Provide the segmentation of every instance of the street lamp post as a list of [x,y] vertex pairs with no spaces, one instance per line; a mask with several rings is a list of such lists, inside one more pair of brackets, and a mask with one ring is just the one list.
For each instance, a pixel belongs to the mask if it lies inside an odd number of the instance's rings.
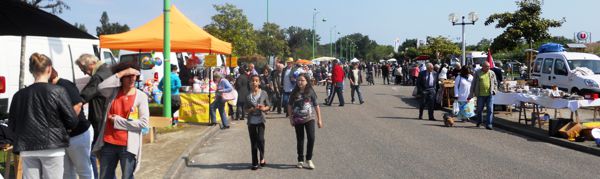
[[335,24],[331,29],[330,27],[330,57],[333,57],[333,47],[332,36],[332,32],[334,28],[335,30],[336,26]]
[[462,20],[459,24],[458,22],[458,18],[455,13],[451,13],[449,16],[449,21],[453,23],[452,24],[453,26],[460,25],[462,26],[462,59],[461,63],[463,66],[466,65],[466,58],[465,53],[466,55],[465,49],[466,51],[465,38],[465,25],[474,25],[475,23],[478,19],[479,18],[477,13],[473,12],[468,13],[468,17],[471,22],[465,22],[465,16],[462,16]]
[[340,53],[338,52],[338,48],[337,43],[341,40],[337,37],[342,33],[338,32],[335,34],[337,34],[336,37],[337,40],[336,41],[334,44],[334,56],[332,56],[336,58],[338,57]]
[[[316,23],[316,15],[320,12],[315,8],[314,7],[313,18],[313,26],[312,43],[312,59],[316,58],[315,57],[315,47],[316,31],[316,27],[315,29]],[[323,22],[327,22],[326,21],[325,17],[324,19],[322,19]]]

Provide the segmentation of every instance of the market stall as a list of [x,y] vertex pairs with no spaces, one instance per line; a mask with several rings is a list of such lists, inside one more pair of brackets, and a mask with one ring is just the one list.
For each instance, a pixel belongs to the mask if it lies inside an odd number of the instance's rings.
[[[525,125],[529,125],[526,123],[531,120],[531,125],[535,126],[536,122],[541,129],[543,123],[548,122],[552,125],[551,119],[559,119],[558,115],[560,115],[557,109],[568,109],[571,113],[569,120],[567,124],[559,124],[562,126],[553,127],[549,127],[549,132],[552,136],[552,133],[560,132],[561,133],[570,140],[574,140],[584,130],[590,130],[597,127],[591,127],[579,120],[578,110],[584,107],[594,107],[596,108],[600,106],[600,100],[595,96],[590,96],[584,97],[573,94],[569,94],[561,91],[556,88],[552,89],[547,89],[531,88],[523,83],[519,83],[519,85],[513,85],[509,86],[508,84],[500,87],[503,92],[496,93],[494,100],[494,104],[501,105],[514,105],[519,107],[519,121],[517,122],[525,121]],[[542,109],[554,109],[554,114],[553,118],[546,112],[542,112]],[[526,118],[529,116],[527,110],[532,109],[531,115],[531,119]]]
[[[231,54],[232,50],[231,43],[223,41],[213,36],[199,27],[181,13],[175,6],[171,6],[170,15],[170,33],[168,33],[170,38],[170,52],[177,52],[208,53],[213,54]],[[116,34],[100,36],[100,44],[101,48],[119,49],[142,52],[161,51],[168,49],[164,44],[164,21],[164,16],[162,13],[160,16],[145,24],[137,28],[127,32]],[[188,93],[184,90],[181,95],[182,103],[179,115],[179,120],[188,122],[209,123],[209,115],[208,111],[209,105],[214,97],[209,90],[201,90],[200,92],[194,93]],[[167,67],[168,59],[165,59],[165,79],[170,73],[170,67]],[[165,101],[165,108],[170,109],[170,100]],[[164,109],[165,116],[170,117],[170,110]],[[164,89],[169,89],[169,83],[166,83]],[[161,90],[165,92],[169,90]],[[164,56],[169,58],[169,55]]]

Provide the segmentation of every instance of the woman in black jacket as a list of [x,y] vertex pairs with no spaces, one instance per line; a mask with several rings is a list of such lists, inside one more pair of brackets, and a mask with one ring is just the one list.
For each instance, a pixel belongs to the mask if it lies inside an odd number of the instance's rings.
[[35,80],[33,84],[20,90],[13,96],[10,109],[8,125],[16,138],[13,143],[13,152],[20,153],[23,163],[23,178],[62,178],[64,170],[63,164],[65,152],[65,148],[69,146],[69,137],[67,131],[72,129],[77,126],[78,120],[70,101],[64,88],[48,83],[52,69],[52,62],[46,55],[35,53],[30,57],[29,70],[33,75]]

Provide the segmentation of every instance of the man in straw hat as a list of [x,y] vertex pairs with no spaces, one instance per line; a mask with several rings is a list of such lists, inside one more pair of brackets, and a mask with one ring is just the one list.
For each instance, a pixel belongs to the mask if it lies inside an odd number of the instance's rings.
[[282,74],[282,78],[281,78],[283,86],[282,105],[287,118],[289,115],[289,111],[287,111],[287,107],[290,95],[293,89],[294,89],[295,83],[294,73],[295,69],[293,69],[294,65],[294,61],[292,57],[289,57],[286,61],[286,66],[284,70],[283,68]]

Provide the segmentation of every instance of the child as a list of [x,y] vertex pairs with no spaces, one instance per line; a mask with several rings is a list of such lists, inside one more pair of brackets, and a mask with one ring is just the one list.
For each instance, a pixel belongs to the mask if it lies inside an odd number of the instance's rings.
[[247,114],[247,122],[250,139],[251,143],[252,159],[252,165],[251,169],[255,170],[259,168],[259,158],[256,154],[260,151],[260,166],[265,166],[266,162],[264,159],[264,151],[265,145],[264,139],[265,121],[265,113],[270,109],[270,103],[268,99],[268,94],[260,88],[261,81],[259,75],[252,75],[250,79],[250,85],[251,91],[247,98],[247,102],[244,107]]

